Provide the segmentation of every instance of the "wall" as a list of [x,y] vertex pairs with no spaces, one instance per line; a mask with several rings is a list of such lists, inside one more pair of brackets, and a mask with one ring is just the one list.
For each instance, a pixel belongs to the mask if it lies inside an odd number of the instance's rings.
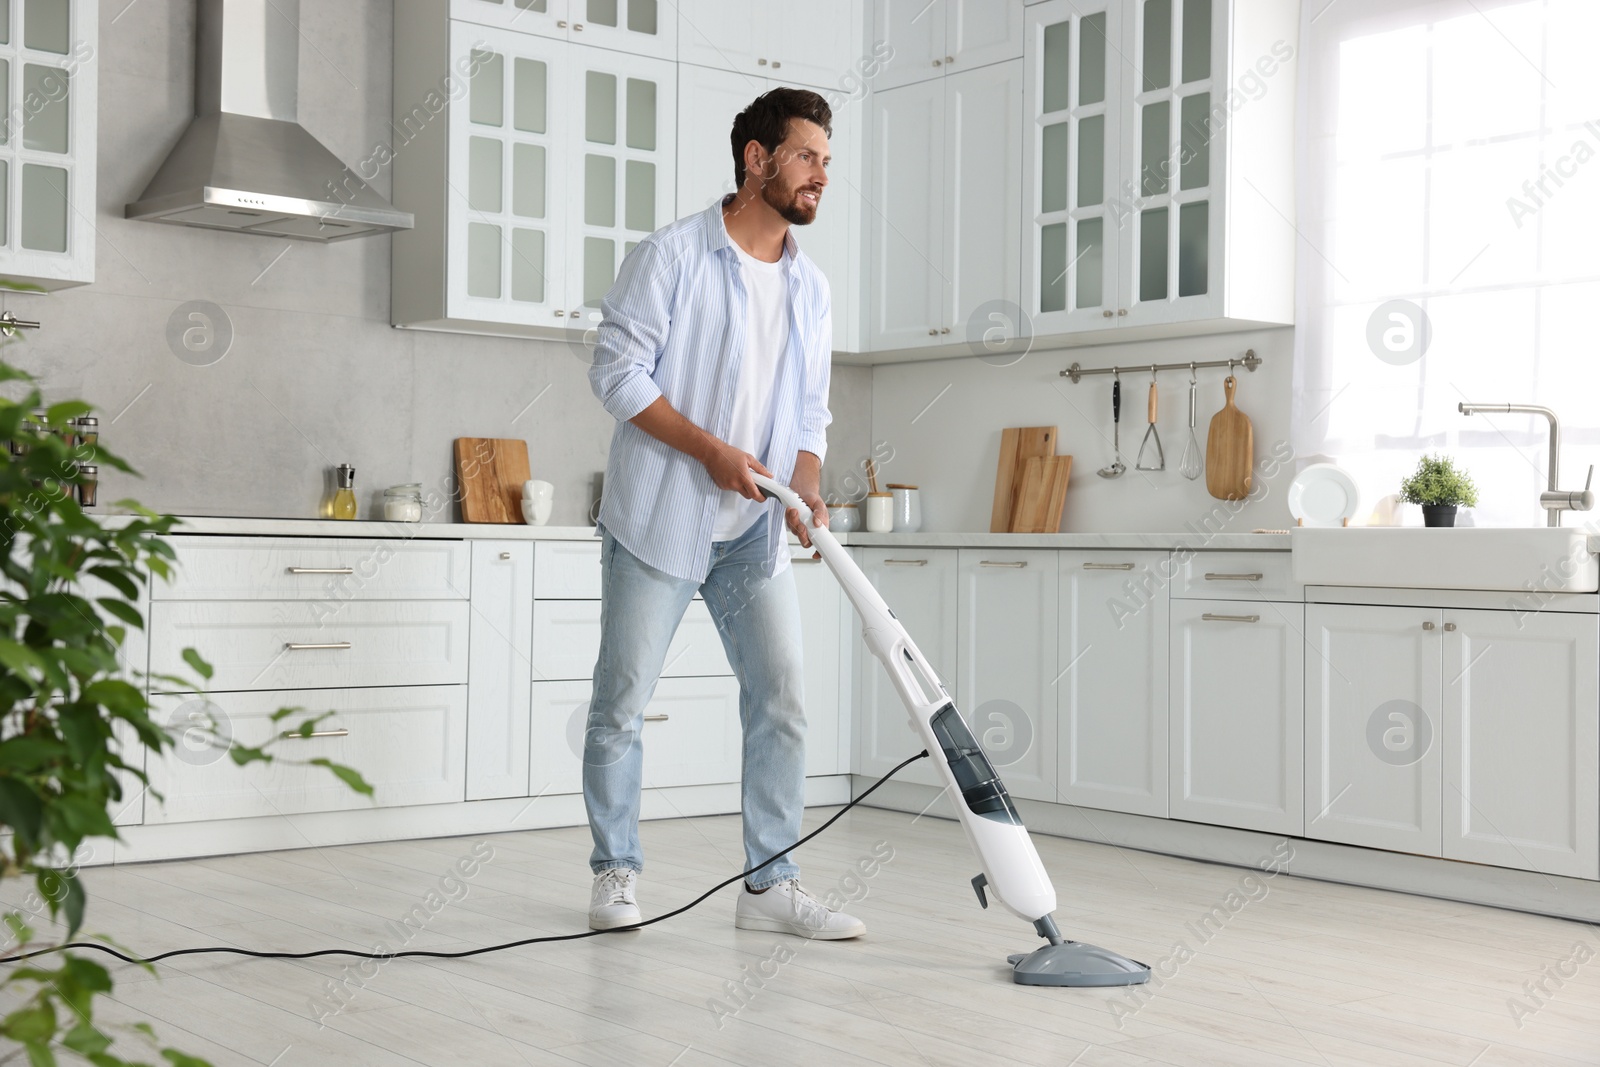
[[[193,0],[106,0],[100,6],[97,260],[95,284],[49,295],[6,295],[0,305],[45,326],[6,356],[42,377],[47,401],[78,395],[99,406],[103,441],[143,474],[141,481],[103,469],[102,501],[134,496],[149,507],[178,514],[313,517],[324,491],[324,470],[344,461],[356,467],[362,518],[375,516],[384,486],[413,481],[443,492],[451,471],[451,441],[459,436],[523,438],[528,442],[532,473],[556,484],[554,525],[586,522],[593,476],[603,469],[612,423],[589,392],[584,365],[564,344],[403,331],[389,327],[389,238],[380,237],[323,245],[126,221],[123,206],[139,195],[193,115]],[[390,134],[392,5],[385,0],[302,3],[301,123],[346,162],[364,158]],[[226,355],[179,358],[167,335],[181,304],[208,300],[223,309],[234,333]],[[840,368],[831,467],[866,454],[870,370]],[[372,184],[388,195],[386,172]]]
[[[1275,477],[1262,480],[1255,499],[1238,507],[1215,499],[1206,492],[1204,475],[1192,483],[1176,473],[1187,441],[1188,370],[1161,373],[1157,430],[1166,450],[1167,470],[1155,474],[1136,471],[1133,466],[1145,433],[1149,372],[1131,371],[1123,376],[1121,442],[1126,474],[1108,481],[1094,474],[1112,459],[1111,377],[1091,376],[1076,384],[1058,375],[1075,361],[1087,368],[1230,358],[1252,349],[1265,361],[1253,374],[1240,369],[1236,404],[1252,421],[1257,465],[1287,445],[1293,342],[1292,329],[1032,352],[1007,367],[972,358],[881,366],[874,369],[872,396],[873,448],[893,451],[893,458],[883,465],[881,480],[918,484],[923,498],[924,529],[938,531],[988,531],[1002,428],[1045,424],[1059,427],[1057,453],[1074,455],[1062,530],[1075,532],[1176,531],[1189,528],[1243,533],[1259,527],[1283,528],[1291,523],[1284,497],[1296,465],[1287,463]],[[1200,370],[1196,434],[1203,451],[1210,417],[1222,407],[1224,369]]]

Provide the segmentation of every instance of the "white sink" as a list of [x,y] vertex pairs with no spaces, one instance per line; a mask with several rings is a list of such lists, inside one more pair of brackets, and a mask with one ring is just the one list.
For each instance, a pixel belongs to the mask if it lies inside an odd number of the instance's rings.
[[1354,527],[1348,528],[1297,528],[1292,531],[1292,568],[1295,581],[1308,585],[1523,591],[1533,589],[1548,592],[1592,593],[1600,589],[1600,562],[1595,553],[1600,541],[1578,528],[1463,528]]

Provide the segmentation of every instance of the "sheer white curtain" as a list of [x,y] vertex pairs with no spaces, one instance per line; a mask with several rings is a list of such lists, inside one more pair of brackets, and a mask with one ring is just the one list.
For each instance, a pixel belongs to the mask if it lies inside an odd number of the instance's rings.
[[[1301,459],[1332,459],[1351,471],[1361,487],[1363,516],[1411,470],[1422,451],[1448,452],[1467,468],[1479,486],[1478,525],[1539,525],[1547,450],[1544,419],[1519,415],[1460,415],[1459,401],[1537,403],[1552,407],[1562,420],[1561,488],[1581,488],[1588,464],[1600,461],[1600,64],[1600,4],[1592,0],[1303,0],[1298,155],[1300,233],[1293,440]],[[1568,526],[1592,521],[1592,515],[1566,518]]]

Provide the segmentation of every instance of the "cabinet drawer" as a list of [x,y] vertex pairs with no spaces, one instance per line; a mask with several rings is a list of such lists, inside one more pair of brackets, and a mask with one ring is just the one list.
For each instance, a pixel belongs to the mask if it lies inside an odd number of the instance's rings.
[[[742,734],[739,717],[739,688],[735,678],[662,678],[646,710],[641,739],[643,746],[643,783],[646,788],[736,782],[741,778]],[[593,688],[589,681],[536,681],[532,683],[531,789],[535,795],[580,792],[582,787],[582,752]]]
[[179,557],[172,582],[155,581],[151,587],[154,600],[314,600],[336,605],[355,600],[430,599],[464,599],[469,595],[470,553],[465,541],[381,540],[286,537],[281,538],[176,536],[171,539]]
[[1287,552],[1204,552],[1196,552],[1180,565],[1172,585],[1172,597],[1178,599],[1221,599],[1226,600],[1303,601],[1303,586],[1293,581],[1291,574],[1291,554]]
[[[463,801],[465,773],[466,686],[443,686],[224,693],[207,696],[162,695],[153,698],[152,716],[179,735],[175,748],[149,760],[150,787],[166,800],[146,803],[144,823],[150,824],[294,814]],[[270,749],[275,762],[238,767],[220,746],[207,746],[197,726],[215,721],[218,734],[255,746],[305,720],[298,715],[274,724],[269,717],[280,707],[304,707],[308,713],[336,712],[316,726],[323,737],[280,739]],[[352,791],[325,768],[304,765],[319,757],[355,768],[375,788],[372,800]]]
[[[601,636],[601,602],[597,600],[537,600],[534,605],[532,677],[537,680],[587,679],[593,677]],[[720,676],[733,674],[718,633],[704,601],[691,601],[667,651],[662,677]]]
[[[151,605],[150,672],[198,679],[181,657],[182,649],[192,646],[215,670],[206,687],[212,691],[286,689],[356,686],[456,684],[467,682],[469,605],[465,601],[351,602],[332,608],[317,602],[294,601],[168,602]],[[181,689],[176,683],[155,678],[151,685],[157,692]]]
[[536,599],[598,599],[601,595],[601,543],[598,539],[591,541],[542,541],[534,544],[534,595]]

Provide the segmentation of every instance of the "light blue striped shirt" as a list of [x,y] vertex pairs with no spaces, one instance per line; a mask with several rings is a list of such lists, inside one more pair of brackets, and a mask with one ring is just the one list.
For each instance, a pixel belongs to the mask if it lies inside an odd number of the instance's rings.
[[[746,296],[737,254],[724,226],[721,203],[655,231],[625,257],[617,280],[604,299],[590,381],[595,394],[618,423],[610,446],[599,524],[647,565],[679,578],[702,582],[708,574],[712,534],[721,493],[702,464],[628,422],[661,396],[691,422],[726,441],[729,431],[735,391],[745,350]],[[790,482],[799,450],[825,456],[832,335],[830,293],[824,274],[799,249],[791,232],[785,242],[790,321],[788,339],[773,394],[773,424],[766,454],[758,457],[780,483]],[[782,519],[769,523],[769,576],[787,559]]]

